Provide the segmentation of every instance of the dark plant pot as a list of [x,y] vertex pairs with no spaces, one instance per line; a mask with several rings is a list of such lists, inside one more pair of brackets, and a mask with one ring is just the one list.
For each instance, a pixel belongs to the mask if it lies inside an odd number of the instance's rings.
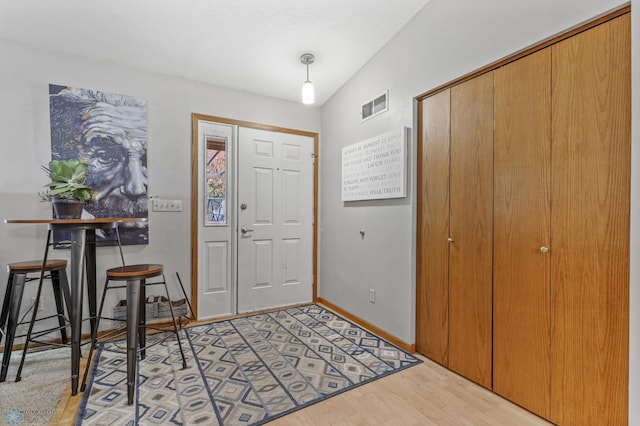
[[52,201],[55,217],[58,219],[80,219],[85,205],[85,201],[73,199],[57,198],[53,198]]

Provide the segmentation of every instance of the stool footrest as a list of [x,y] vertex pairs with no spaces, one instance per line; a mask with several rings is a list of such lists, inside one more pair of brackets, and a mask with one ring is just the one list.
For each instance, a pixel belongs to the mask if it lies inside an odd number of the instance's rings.
[[[41,337],[54,332],[59,332],[60,330],[68,328],[70,326],[57,326],[59,327],[54,327],[44,330],[32,331],[31,337],[28,342],[33,342],[40,338]],[[18,337],[22,337],[26,336],[26,334],[19,336],[15,336]]]
[[[55,331],[59,331],[70,327],[70,321],[65,316],[59,315],[50,315],[50,316],[39,318],[35,321],[40,321],[55,318],[62,318],[63,322],[64,320],[66,325],[62,326],[61,325],[43,330],[32,330],[32,336],[35,335],[37,339],[37,337],[54,332]],[[26,337],[29,333],[24,333],[22,334],[15,334],[14,338]],[[24,322],[17,323],[16,326],[25,325],[31,323],[27,321],[22,321]],[[28,339],[31,341],[34,339]]]
[[42,346],[46,346],[65,347],[70,347],[70,343],[62,343],[51,341],[45,341],[41,340],[31,339],[30,342],[32,343],[36,343]]

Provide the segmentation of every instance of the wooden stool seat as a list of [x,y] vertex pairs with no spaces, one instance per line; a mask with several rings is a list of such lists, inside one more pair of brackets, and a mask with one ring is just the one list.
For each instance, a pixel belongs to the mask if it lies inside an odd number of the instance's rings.
[[162,275],[163,271],[163,265],[157,264],[138,264],[111,268],[106,271],[107,277],[111,280],[121,281],[124,280],[137,280],[156,277]]
[[[15,262],[8,264],[7,268],[8,272],[19,272],[24,273],[37,272],[41,270],[42,264],[42,260],[32,260],[28,261]],[[67,261],[62,259],[47,259],[44,270],[46,271],[50,271],[54,269],[63,268],[67,266]]]

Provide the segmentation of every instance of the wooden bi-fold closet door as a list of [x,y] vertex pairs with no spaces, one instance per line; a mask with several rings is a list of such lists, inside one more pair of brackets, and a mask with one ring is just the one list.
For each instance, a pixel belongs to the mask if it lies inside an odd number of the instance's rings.
[[631,89],[631,48],[630,13],[621,16],[553,45],[552,80],[552,212],[551,220],[552,244],[552,286],[551,421],[560,424],[628,424],[629,334],[629,241],[630,195]]
[[495,90],[494,183],[494,301],[493,305],[494,359],[494,391],[547,419],[550,411],[550,383],[551,285],[550,276],[551,254],[550,249],[551,193],[551,49],[547,48],[495,70]]
[[450,218],[449,273],[449,368],[487,388],[492,388],[492,270],[493,246],[493,72],[488,72],[451,88]]
[[422,101],[419,106],[421,142],[419,146],[420,171],[418,176],[419,206],[418,237],[417,350],[435,361],[488,388],[492,385],[491,363],[492,359],[491,335],[492,271],[493,103],[493,74],[488,73],[441,92]]
[[625,15],[595,27],[495,70],[496,125],[495,129],[494,280],[494,391],[557,424],[596,424],[606,419],[607,424],[626,424],[628,401],[628,344],[630,137],[630,43],[629,16]]
[[419,166],[418,189],[421,194],[418,204],[418,258],[417,273],[420,284],[417,288],[418,313],[416,324],[417,335],[416,346],[418,352],[443,365],[448,365],[449,320],[449,177],[450,132],[450,90],[445,90],[419,103],[421,142],[418,149]]

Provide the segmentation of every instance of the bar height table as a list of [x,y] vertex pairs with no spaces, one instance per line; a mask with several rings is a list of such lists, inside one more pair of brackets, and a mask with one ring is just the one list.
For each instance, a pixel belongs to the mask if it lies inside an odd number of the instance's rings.
[[[72,312],[69,312],[71,327],[71,385],[72,395],[76,396],[78,389],[79,367],[81,352],[80,348],[81,340],[83,287],[83,270],[86,265],[87,277],[87,290],[91,323],[95,323],[96,311],[96,257],[95,232],[99,229],[112,229],[120,223],[145,222],[147,218],[97,218],[93,219],[5,219],[6,224],[47,224],[50,231],[65,230],[71,233],[70,273],[71,301]],[[26,341],[24,350],[26,351],[28,342]]]

